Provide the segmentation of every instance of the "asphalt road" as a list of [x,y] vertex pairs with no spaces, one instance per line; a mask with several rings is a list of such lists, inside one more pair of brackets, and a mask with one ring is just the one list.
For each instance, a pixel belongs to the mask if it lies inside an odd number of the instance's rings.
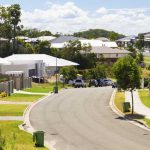
[[45,138],[55,146],[56,150],[150,150],[150,134],[149,132],[129,123],[123,119],[117,116],[111,109],[109,105],[110,98],[113,91],[109,86],[105,88],[91,88],[69,89],[59,93],[51,96],[41,103],[40,103],[33,108],[30,115],[30,120],[33,127],[37,130],[42,130],[46,132]]

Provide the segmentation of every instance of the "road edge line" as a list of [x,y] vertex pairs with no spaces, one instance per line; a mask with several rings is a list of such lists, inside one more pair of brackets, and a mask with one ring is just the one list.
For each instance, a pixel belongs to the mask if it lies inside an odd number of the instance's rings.
[[121,112],[116,106],[114,102],[116,92],[118,91],[115,89],[112,94],[110,100],[109,104],[113,112],[119,116],[119,117],[123,117],[124,119],[130,123],[139,127],[150,132],[150,128],[147,126],[145,122],[136,120],[131,120],[130,118],[126,117],[125,117],[124,113]]
[[[19,129],[24,131],[33,135],[33,131],[34,133],[36,131],[32,125],[31,124],[29,118],[30,113],[33,108],[38,104],[43,101],[50,96],[54,94],[55,93],[49,93],[49,94],[41,98],[35,102],[34,102],[28,106],[25,110],[23,114],[23,116],[24,120],[23,118],[24,123],[20,125],[19,124]],[[49,149],[52,150],[57,150],[51,145],[50,145],[48,141],[44,140],[44,146]]]

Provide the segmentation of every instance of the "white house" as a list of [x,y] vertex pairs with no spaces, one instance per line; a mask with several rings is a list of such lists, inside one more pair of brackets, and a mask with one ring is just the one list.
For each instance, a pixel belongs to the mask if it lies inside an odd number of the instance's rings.
[[56,64],[58,67],[67,66],[74,66],[79,65],[79,64],[63,59],[58,58],[44,54],[16,54],[9,56],[4,59],[12,63],[8,65],[2,65],[1,68],[1,73],[5,74],[8,71],[24,71],[24,75],[27,77],[36,76],[40,77],[44,77],[46,74],[45,70],[48,68],[52,70],[56,70]]

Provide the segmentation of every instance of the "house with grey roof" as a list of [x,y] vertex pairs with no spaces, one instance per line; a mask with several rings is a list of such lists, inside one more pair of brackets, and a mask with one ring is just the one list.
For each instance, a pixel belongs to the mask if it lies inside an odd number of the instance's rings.
[[131,45],[137,41],[138,37],[133,35],[134,36],[127,36],[116,41],[118,46],[121,47],[129,47],[127,46]]
[[107,38],[104,37],[100,37],[95,39],[98,40],[105,42],[107,42],[111,41]]
[[54,39],[54,40],[51,41],[52,45],[54,43],[65,43],[66,42],[80,40],[85,38],[71,36],[61,35],[63,36],[59,36],[59,37]]
[[102,57],[106,59],[107,60],[109,60],[113,62],[117,60],[117,59],[128,55],[132,53],[126,50],[122,50],[117,48],[113,48],[115,49],[109,47],[103,46],[100,47],[92,47],[92,48],[91,52],[96,54],[97,58],[102,58]]

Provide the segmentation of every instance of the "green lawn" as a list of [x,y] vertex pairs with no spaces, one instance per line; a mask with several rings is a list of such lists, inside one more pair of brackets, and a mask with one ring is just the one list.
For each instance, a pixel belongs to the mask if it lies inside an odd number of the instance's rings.
[[114,102],[117,108],[122,112],[123,112],[123,110],[122,103],[125,102],[125,93],[123,92],[116,92],[115,98]]
[[32,102],[37,100],[43,97],[45,95],[38,95],[24,94],[20,94],[16,93],[12,95],[7,97],[0,98],[0,100],[7,101],[22,102]]
[[150,62],[150,57],[144,57],[144,61],[149,62]]
[[[55,85],[55,83],[42,83],[44,84],[40,83],[41,84],[37,83],[32,83],[32,88],[26,89],[24,91],[36,93],[45,93],[52,92]],[[58,83],[59,88],[60,90],[63,86],[61,83]]]
[[[23,131],[22,131],[18,128],[18,124],[19,125],[23,123],[20,121],[0,121],[0,129],[2,133],[3,136],[5,136],[6,143],[4,149],[5,150],[12,150],[11,147],[13,142],[15,143],[15,147],[14,150],[49,150],[46,148],[35,148],[34,145],[32,138],[32,135]],[[13,135],[14,132],[16,136],[16,142],[14,139],[12,135]]]
[[9,105],[1,104],[0,107],[0,116],[22,116],[25,109],[28,105]]
[[4,75],[0,75],[0,82],[8,81],[9,80],[8,76]]
[[148,96],[148,92],[150,91],[146,90],[139,90],[138,93],[139,91],[139,95],[141,100],[144,105],[150,108],[150,97]]

